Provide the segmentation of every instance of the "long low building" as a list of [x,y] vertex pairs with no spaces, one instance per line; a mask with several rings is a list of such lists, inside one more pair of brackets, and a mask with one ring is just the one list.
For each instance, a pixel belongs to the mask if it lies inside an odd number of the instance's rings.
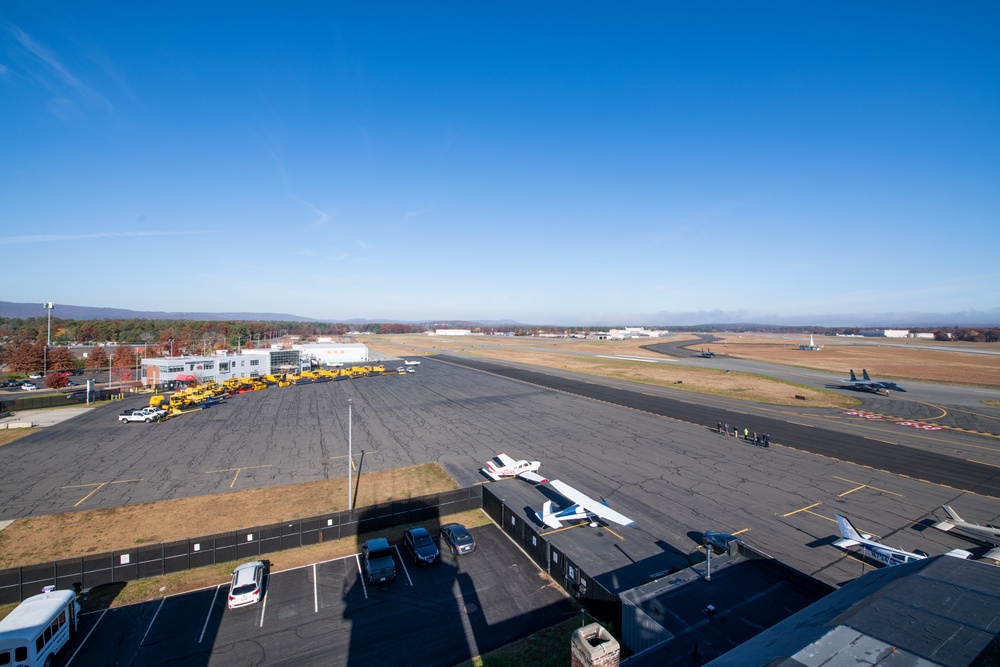
[[148,386],[174,381],[187,382],[194,380],[200,383],[211,381],[222,382],[231,378],[255,377],[267,374],[296,373],[301,370],[300,350],[268,349],[247,349],[234,353],[222,353],[214,355],[150,358],[142,360],[142,383]]

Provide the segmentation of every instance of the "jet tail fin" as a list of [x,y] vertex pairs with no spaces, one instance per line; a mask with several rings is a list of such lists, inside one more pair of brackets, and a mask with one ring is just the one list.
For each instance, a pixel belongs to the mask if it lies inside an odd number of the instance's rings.
[[857,382],[857,378],[855,373],[852,368],[850,371],[850,380],[853,382]]
[[863,379],[866,381],[871,381],[871,379],[869,375],[866,370],[867,369],[863,369]]

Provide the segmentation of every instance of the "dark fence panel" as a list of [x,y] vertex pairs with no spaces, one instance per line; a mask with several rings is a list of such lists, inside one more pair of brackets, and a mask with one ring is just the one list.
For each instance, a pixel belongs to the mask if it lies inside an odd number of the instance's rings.
[[74,587],[74,584],[82,584],[83,578],[83,572],[82,561],[78,558],[59,560],[55,564],[56,579],[55,584],[58,589],[70,589]]
[[482,485],[472,487],[325,515],[167,543],[138,546],[132,549],[0,570],[0,604],[18,602],[41,591],[48,584],[67,590],[78,584],[85,588],[165,574],[239,559],[256,558],[262,554],[351,536],[431,519],[447,514],[483,506]]

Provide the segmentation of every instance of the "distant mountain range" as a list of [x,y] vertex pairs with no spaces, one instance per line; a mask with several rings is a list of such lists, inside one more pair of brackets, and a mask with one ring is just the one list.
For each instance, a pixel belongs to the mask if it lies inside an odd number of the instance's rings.
[[[282,313],[228,313],[139,311],[126,309],[56,304],[52,312],[53,317],[76,320],[105,319],[204,320],[216,321],[221,320],[276,321],[308,322],[320,320]],[[27,318],[46,316],[47,312],[41,303],[17,303],[0,301],[0,317]]]
[[[795,326],[884,328],[982,327],[1000,327],[1000,308],[986,311],[973,310],[953,313],[863,313],[832,315],[746,317],[747,313],[719,311],[684,312],[661,312],[637,316],[617,315],[600,316],[589,322],[574,318],[575,322],[541,323],[552,326],[603,327],[628,326],[704,328],[718,329],[723,326],[732,329],[751,327]],[[126,309],[56,304],[52,317],[75,320],[129,319],[220,321],[241,321],[322,322],[352,324],[395,323],[444,328],[473,328],[477,326],[532,326],[540,323],[522,323],[511,319],[474,321],[454,319],[425,320],[417,321],[386,318],[378,319],[354,318],[349,319],[311,318],[285,313],[139,311]],[[0,317],[19,318],[45,317],[46,310],[41,303],[19,303],[0,301]],[[749,325],[750,321],[767,323]]]

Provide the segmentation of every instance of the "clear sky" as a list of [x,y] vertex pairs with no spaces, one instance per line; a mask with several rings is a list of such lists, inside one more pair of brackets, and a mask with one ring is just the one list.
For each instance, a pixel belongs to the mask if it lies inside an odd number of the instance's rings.
[[840,323],[932,313],[1000,323],[1000,5],[995,2],[629,2],[492,3],[60,2],[7,0],[0,5],[0,245],[7,258],[2,300],[172,311],[279,312],[319,318],[514,320],[533,323],[685,324],[718,321]]

